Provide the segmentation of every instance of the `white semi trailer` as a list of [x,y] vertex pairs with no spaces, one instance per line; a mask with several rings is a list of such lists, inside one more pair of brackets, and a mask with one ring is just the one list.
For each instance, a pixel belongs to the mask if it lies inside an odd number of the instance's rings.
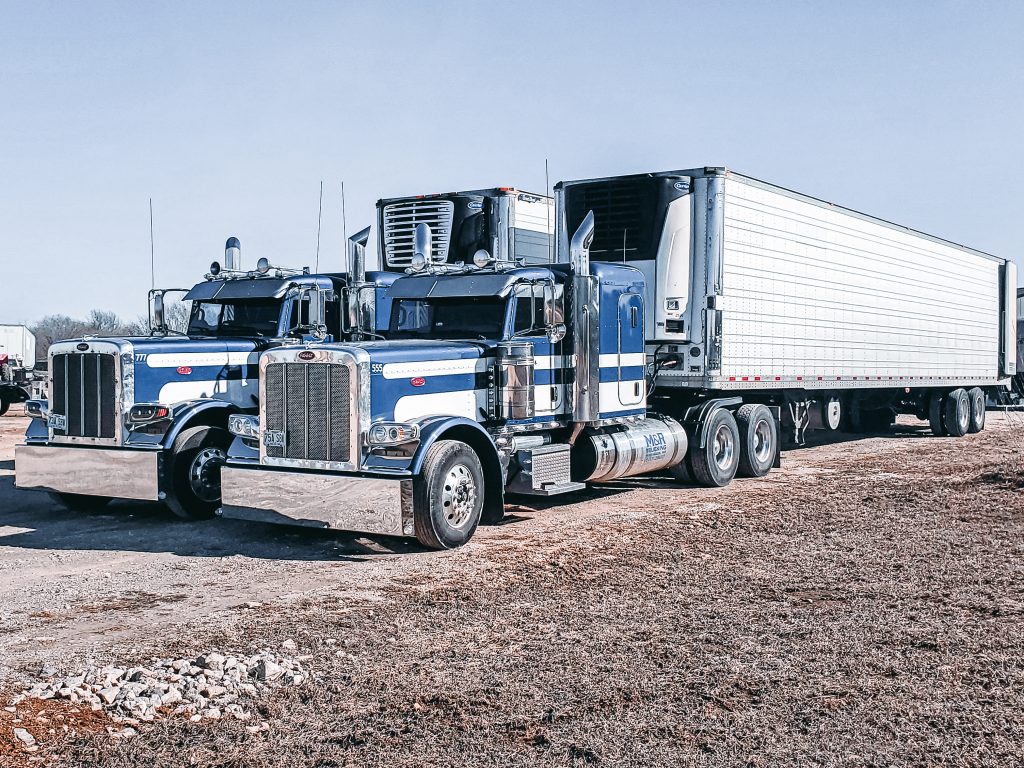
[[[788,439],[801,443],[807,429],[869,431],[888,427],[899,413],[928,419],[935,434],[961,435],[984,427],[986,389],[1007,388],[1016,370],[1016,267],[1013,262],[718,167],[703,168],[564,182],[556,186],[556,236],[564,242],[591,210],[597,225],[591,251],[594,260],[626,263],[643,271],[648,286],[645,305],[651,407],[702,427],[690,444],[689,470],[704,484],[725,485],[738,470],[749,475],[765,474],[776,460],[780,428]],[[718,407],[734,413],[711,425],[697,414]],[[767,406],[752,425],[749,416],[756,404]],[[767,425],[767,409],[774,410],[776,424]]]

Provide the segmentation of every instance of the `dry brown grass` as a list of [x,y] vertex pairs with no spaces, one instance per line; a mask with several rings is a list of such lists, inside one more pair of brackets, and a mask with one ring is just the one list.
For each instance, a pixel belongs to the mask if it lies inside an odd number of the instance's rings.
[[837,447],[793,471],[700,496],[665,483],[587,502],[608,505],[608,513],[525,536],[513,530],[474,553],[472,572],[447,569],[436,578],[400,578],[384,588],[385,601],[312,600],[283,614],[252,611],[231,640],[259,645],[293,637],[317,654],[314,684],[276,694],[261,713],[273,722],[270,732],[250,735],[239,721],[199,725],[173,720],[145,727],[139,736],[116,744],[104,737],[76,739],[64,753],[69,764],[113,766],[156,765],[245,766],[597,765],[720,766],[830,765],[1017,766],[1024,762],[1024,499],[1020,441],[1005,431],[959,440],[893,439],[874,452]]

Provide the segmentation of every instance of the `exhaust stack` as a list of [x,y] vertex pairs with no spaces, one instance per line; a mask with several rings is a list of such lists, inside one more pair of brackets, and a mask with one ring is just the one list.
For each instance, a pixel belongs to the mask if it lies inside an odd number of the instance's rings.
[[371,229],[369,226],[348,238],[348,257],[350,273],[349,277],[351,282],[357,285],[366,281],[365,251]]
[[589,211],[570,241],[570,262],[573,272],[570,286],[572,322],[572,349],[575,360],[572,391],[572,420],[579,426],[597,420],[600,412],[599,401],[600,367],[598,353],[599,317],[597,303],[596,277],[590,275],[589,248],[593,240],[595,228],[593,211]]
[[225,247],[224,265],[224,269],[228,271],[239,271],[241,268],[241,261],[240,242],[237,238],[232,236],[227,239]]
[[375,306],[375,293],[373,285],[366,285],[366,258],[365,249],[371,229],[369,226],[350,237],[347,242],[349,275],[348,308],[349,325],[357,341],[361,340],[364,334],[374,328]]

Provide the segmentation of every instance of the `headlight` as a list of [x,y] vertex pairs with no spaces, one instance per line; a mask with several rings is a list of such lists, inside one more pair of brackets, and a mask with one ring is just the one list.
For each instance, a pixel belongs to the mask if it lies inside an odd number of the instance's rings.
[[138,404],[131,408],[128,415],[128,422],[136,424],[142,424],[167,418],[170,414],[170,410],[167,406],[158,404]]
[[370,427],[367,437],[369,444],[373,446],[391,446],[415,441],[419,439],[419,426],[415,424],[382,422]]
[[228,429],[232,434],[246,439],[257,440],[259,435],[259,419],[257,416],[244,414],[234,414],[229,417],[228,424]]
[[46,420],[48,412],[47,402],[43,400],[28,400],[25,404],[26,411],[30,417]]

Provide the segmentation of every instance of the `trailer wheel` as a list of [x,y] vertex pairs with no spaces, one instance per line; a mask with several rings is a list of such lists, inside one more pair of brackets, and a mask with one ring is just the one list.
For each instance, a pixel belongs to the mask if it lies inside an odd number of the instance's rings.
[[420,476],[414,479],[413,494],[413,509],[416,539],[430,549],[448,549],[462,546],[470,540],[481,519],[484,497],[484,473],[479,457],[467,444],[453,440],[439,440],[428,449]]
[[947,434],[956,437],[964,436],[969,431],[971,416],[971,405],[967,392],[961,387],[947,394],[944,410],[944,424]]
[[96,511],[104,507],[112,501],[112,497],[86,495],[69,493],[51,492],[50,497],[71,511],[80,512],[89,512]]
[[771,413],[767,407],[757,404],[745,404],[737,410],[735,417],[739,431],[741,448],[737,474],[744,477],[761,477],[767,475],[773,466],[778,446],[778,431]]
[[948,435],[944,422],[945,398],[941,392],[933,392],[930,397],[929,404],[928,420],[934,436],[944,436]]
[[221,503],[220,471],[227,457],[227,451],[232,441],[230,433],[220,427],[199,426],[184,430],[175,441],[171,451],[169,472],[170,488],[165,503],[172,513],[180,518],[192,520],[212,517]]
[[729,484],[735,476],[740,462],[740,435],[736,420],[731,412],[722,408],[716,408],[708,418],[707,441],[703,448],[696,447],[691,450],[691,468],[698,484],[709,487],[721,487]]
[[985,392],[980,388],[976,387],[968,390],[968,397],[970,405],[970,416],[968,432],[973,433],[981,432],[985,428],[986,414],[986,397]]

